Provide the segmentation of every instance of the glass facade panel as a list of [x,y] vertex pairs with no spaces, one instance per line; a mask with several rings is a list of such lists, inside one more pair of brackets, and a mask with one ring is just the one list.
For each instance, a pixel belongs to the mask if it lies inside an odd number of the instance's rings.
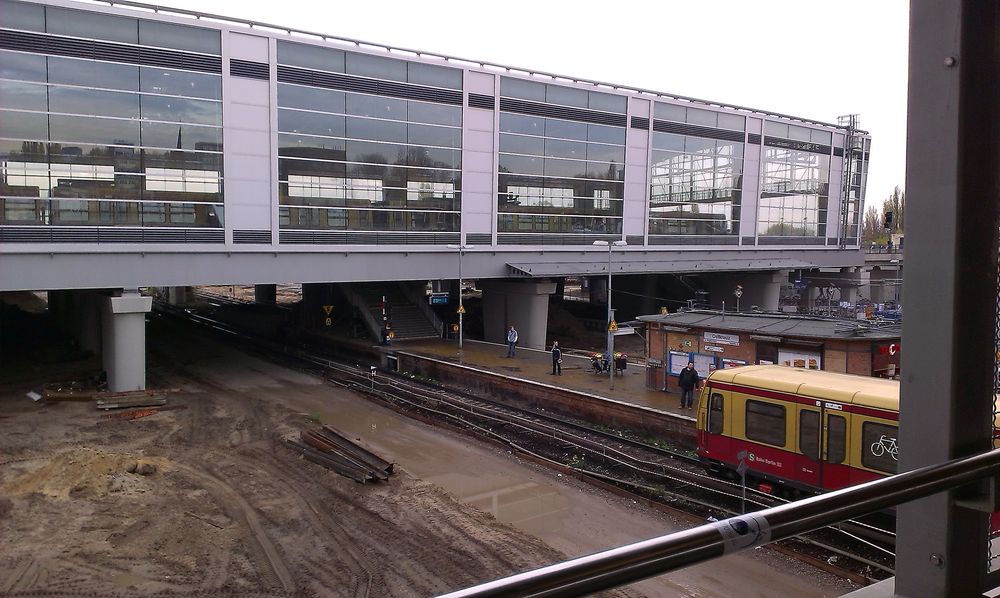
[[407,139],[407,126],[406,122],[386,121],[356,117],[358,118],[347,118],[347,137],[357,139],[367,139],[405,143]]
[[346,131],[346,124],[345,117],[318,113],[279,109],[277,115],[279,131],[285,132],[316,135],[343,137]]
[[353,115],[396,120],[406,120],[406,100],[378,96],[349,93],[346,98],[347,113]]
[[407,117],[410,122],[414,122],[445,125],[458,127],[462,127],[462,108],[458,106],[454,106],[415,101],[407,101]]
[[342,114],[346,112],[346,96],[345,92],[282,83],[278,83],[278,105],[284,107],[297,108]]
[[137,91],[139,87],[139,67],[128,65],[48,56],[48,79],[50,83],[132,91]]
[[500,115],[500,132],[516,133],[541,136],[545,134],[545,119],[541,117],[536,117],[502,112]]
[[27,81],[45,82],[47,78],[46,71],[46,60],[45,56],[5,51],[0,51],[0,78]]
[[279,40],[277,44],[277,63],[282,64],[332,72],[345,72],[345,53],[340,50],[311,45],[290,42]]
[[405,61],[353,52],[348,52],[346,56],[346,72],[350,74],[379,79],[405,82],[407,78],[407,65]]
[[63,9],[50,6],[46,8],[46,29],[48,33],[135,44],[138,43],[138,23],[137,19],[78,10]]
[[463,74],[461,70],[447,67],[417,63],[409,63],[407,66],[407,78],[408,82],[418,84],[460,90],[462,89]]
[[27,83],[12,81],[0,80],[0,106],[9,109],[34,110],[44,109],[47,100],[46,96],[47,88],[44,84]]
[[141,91],[149,93],[221,100],[222,94],[221,76],[155,67],[140,67],[140,85]]
[[182,50],[217,55],[221,54],[221,38],[220,31],[202,28],[186,26],[170,23],[140,20],[138,26],[139,43],[143,45],[177,49]]
[[141,100],[141,115],[143,120],[149,120],[222,126],[222,104],[218,102],[151,95],[142,95]]
[[3,18],[3,26],[9,28],[22,30],[39,31],[44,31],[45,20],[44,9],[43,5],[37,5],[19,2],[14,2],[7,0],[0,0],[0,14]]
[[10,139],[43,141],[48,138],[48,126],[46,114],[20,112],[0,111],[0,137]]
[[587,108],[589,104],[588,90],[556,85],[546,85],[546,95],[545,99],[546,103]]
[[145,122],[141,124],[142,145],[152,147],[207,151],[222,151],[222,128],[165,123],[149,123]]
[[523,154],[544,155],[544,146],[545,142],[544,138],[521,135],[501,134],[499,141],[500,152],[505,152]]
[[589,91],[589,108],[597,110],[612,112],[623,114],[627,112],[627,97],[616,95],[601,92]]
[[114,116],[135,119],[139,118],[139,95],[132,93],[96,90],[70,87],[51,86],[49,90],[49,108],[50,112],[83,115]]
[[407,141],[412,144],[438,146],[457,148],[461,148],[462,138],[462,130],[458,128],[435,126],[431,125],[411,124],[408,127]]

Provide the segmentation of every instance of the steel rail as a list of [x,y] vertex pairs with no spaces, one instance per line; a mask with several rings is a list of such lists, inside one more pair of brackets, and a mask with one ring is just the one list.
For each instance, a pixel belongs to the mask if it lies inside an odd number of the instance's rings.
[[[842,130],[846,128],[842,125],[739,105],[646,89],[641,87],[609,83],[595,80],[551,73],[539,70],[508,66],[488,61],[455,57],[440,53],[393,46],[345,37],[296,29],[279,25],[198,11],[129,0],[89,0],[85,3],[136,9],[171,16],[181,16],[223,25],[237,25],[272,33],[284,34],[290,37],[303,36],[307,39],[338,42],[369,50],[376,49],[401,58],[409,56],[439,60],[461,67],[465,65],[475,65],[488,70],[499,70],[516,75],[525,75],[558,83],[576,83],[590,85],[597,88],[677,100],[700,105],[733,109],[754,114],[780,118]],[[867,136],[867,131],[857,130]]]
[[1000,473],[1000,448],[987,452],[934,465],[818,496],[609,550],[442,595],[442,598],[530,597],[566,597],[583,595],[616,587],[732,553],[794,536],[847,519],[955,488]]

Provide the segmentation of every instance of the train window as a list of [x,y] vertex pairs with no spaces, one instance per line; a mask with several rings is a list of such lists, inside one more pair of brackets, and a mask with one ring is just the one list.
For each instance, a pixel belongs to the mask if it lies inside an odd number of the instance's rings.
[[846,457],[846,418],[836,415],[827,415],[827,454],[826,461],[835,464],[843,463]]
[[713,393],[711,396],[709,410],[708,432],[712,434],[721,434],[723,431],[724,396],[718,393]]
[[745,425],[745,434],[748,439],[778,446],[785,446],[786,441],[785,434],[786,410],[784,406],[760,401],[748,400],[746,404]]
[[819,427],[820,415],[818,411],[804,410],[800,412],[799,427],[799,444],[800,452],[807,457],[813,460],[819,460]]
[[897,470],[897,459],[898,455],[897,440],[897,427],[871,422],[865,422],[862,427],[861,461],[863,466],[890,474],[895,474]]

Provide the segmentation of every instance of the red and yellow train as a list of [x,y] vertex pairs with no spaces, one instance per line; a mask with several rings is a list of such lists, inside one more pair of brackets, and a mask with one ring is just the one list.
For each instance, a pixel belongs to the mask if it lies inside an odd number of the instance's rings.
[[763,490],[788,495],[834,490],[896,473],[898,454],[897,444],[899,385],[896,381],[782,366],[747,366],[714,371],[707,379],[700,396],[697,413],[698,457],[709,469],[719,472],[735,472],[743,470],[751,481]]

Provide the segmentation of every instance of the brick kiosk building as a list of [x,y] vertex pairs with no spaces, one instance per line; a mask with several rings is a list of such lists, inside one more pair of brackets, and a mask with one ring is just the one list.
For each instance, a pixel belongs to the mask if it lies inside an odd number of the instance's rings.
[[663,389],[677,384],[668,382],[690,361],[694,361],[697,369],[703,378],[715,369],[752,364],[779,364],[878,377],[895,377],[900,373],[900,324],[880,325],[866,321],[837,320],[794,315],[733,313],[693,310],[675,313],[641,316],[637,319],[645,322],[647,329],[647,388]]

